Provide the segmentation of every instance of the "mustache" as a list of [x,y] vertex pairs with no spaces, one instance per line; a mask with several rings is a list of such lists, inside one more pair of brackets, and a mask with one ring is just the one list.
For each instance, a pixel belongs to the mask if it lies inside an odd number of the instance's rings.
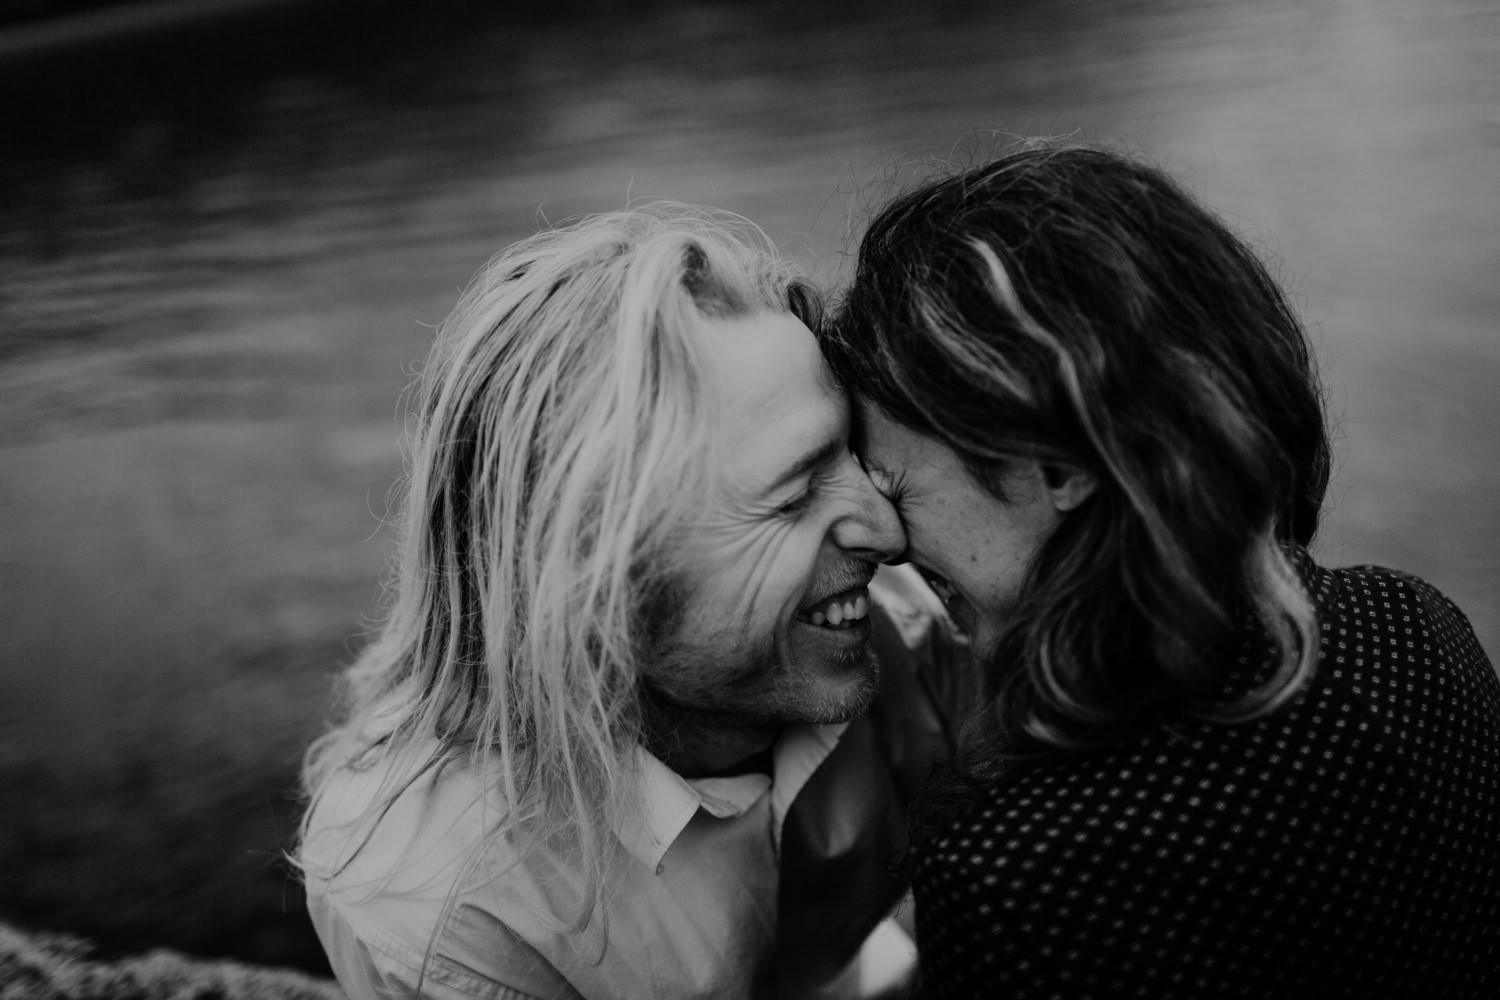
[[873,578],[878,567],[877,563],[864,560],[852,559],[844,562],[819,576],[808,590],[814,596],[804,604],[804,608],[813,608],[846,591],[867,586]]

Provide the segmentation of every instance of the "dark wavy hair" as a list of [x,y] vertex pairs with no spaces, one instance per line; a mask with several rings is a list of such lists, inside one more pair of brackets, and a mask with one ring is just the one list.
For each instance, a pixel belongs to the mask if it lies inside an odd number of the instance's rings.
[[[1159,169],[1107,149],[1032,142],[991,162],[913,188],[878,212],[860,246],[855,276],[824,336],[825,355],[846,388],[902,425],[945,443],[996,497],[1008,462],[1021,457],[1093,474],[1096,492],[1045,541],[1031,564],[1016,610],[985,673],[983,703],[970,729],[967,758],[975,770],[1017,754],[1101,745],[1153,720],[1188,715],[1231,721],[1262,715],[1292,695],[1317,660],[1316,621],[1293,564],[1316,529],[1331,464],[1322,401],[1306,334],[1274,279],[1246,245]],[[1247,614],[1257,617],[1278,644],[1277,669],[1234,692],[1227,685],[1235,658],[1232,643]]]

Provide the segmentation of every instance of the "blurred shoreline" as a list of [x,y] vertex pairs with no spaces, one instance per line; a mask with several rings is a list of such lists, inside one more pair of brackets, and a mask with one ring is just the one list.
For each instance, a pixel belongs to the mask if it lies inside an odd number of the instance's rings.
[[294,970],[203,959],[159,949],[133,957],[111,956],[100,952],[91,942],[70,935],[32,933],[0,922],[0,994],[18,1000],[114,1000],[121,998],[217,998],[221,1000],[345,1000],[345,994],[333,979],[309,976]]

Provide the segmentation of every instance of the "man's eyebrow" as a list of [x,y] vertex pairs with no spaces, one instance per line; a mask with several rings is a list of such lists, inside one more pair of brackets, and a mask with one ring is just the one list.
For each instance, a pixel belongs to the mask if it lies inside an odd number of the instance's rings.
[[830,438],[812,450],[798,458],[794,464],[776,477],[763,492],[767,495],[774,493],[789,483],[830,462],[845,448],[845,442],[840,438]]

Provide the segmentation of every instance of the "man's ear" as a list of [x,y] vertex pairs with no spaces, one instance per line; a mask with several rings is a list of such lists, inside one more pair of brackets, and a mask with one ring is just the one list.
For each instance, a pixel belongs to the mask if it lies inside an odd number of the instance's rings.
[[1094,493],[1097,483],[1093,474],[1075,466],[1051,463],[1042,465],[1043,477],[1054,508],[1061,513],[1071,512],[1079,507]]

